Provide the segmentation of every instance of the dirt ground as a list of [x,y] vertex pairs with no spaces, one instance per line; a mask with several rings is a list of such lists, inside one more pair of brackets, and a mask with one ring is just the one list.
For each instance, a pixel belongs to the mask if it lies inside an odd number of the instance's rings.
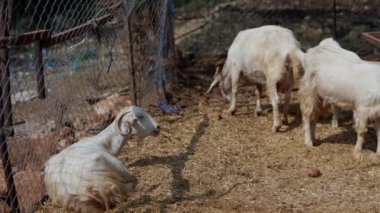
[[[162,115],[161,113],[151,112],[161,126],[162,131],[159,136],[146,138],[144,146],[138,149],[136,140],[129,141],[119,157],[139,180],[136,193],[123,203],[115,208],[112,212],[376,212],[380,211],[379,203],[380,193],[380,160],[373,157],[376,146],[374,132],[370,129],[363,154],[364,161],[354,160],[352,153],[355,141],[355,134],[349,113],[344,113],[338,129],[332,129],[329,118],[321,119],[317,126],[317,137],[319,145],[312,149],[306,148],[304,144],[300,119],[297,115],[298,107],[295,94],[291,111],[290,126],[275,134],[271,132],[272,116],[271,107],[264,97],[264,116],[254,117],[254,98],[249,86],[239,89],[238,108],[235,117],[225,114],[227,107],[216,88],[209,97],[201,96],[207,88],[207,82],[198,80],[195,87],[185,87],[178,92],[181,98],[177,104],[182,107],[183,116]],[[314,178],[307,176],[307,170],[315,166],[320,169],[322,176]],[[48,202],[40,212],[50,212],[54,211]]]
[[[379,194],[380,159],[374,155],[377,146],[375,132],[369,127],[362,161],[355,160],[353,156],[356,134],[352,126],[352,116],[350,112],[341,113],[340,128],[332,128],[330,122],[331,117],[321,118],[317,126],[317,146],[312,149],[305,147],[303,139],[303,132],[296,92],[294,93],[290,126],[275,134],[271,132],[272,118],[272,109],[265,97],[265,114],[259,117],[254,116],[255,103],[252,90],[249,86],[239,88],[239,104],[237,114],[232,116],[226,114],[227,105],[221,98],[216,88],[209,97],[202,96],[209,84],[216,65],[223,63],[223,58],[234,37],[239,30],[268,24],[280,24],[293,30],[305,49],[317,44],[321,39],[332,35],[333,19],[330,9],[331,1],[311,1],[309,5],[302,1],[285,2],[285,10],[278,1],[241,1],[211,10],[210,15],[203,18],[176,20],[177,45],[190,57],[182,61],[186,64],[181,70],[181,89],[175,95],[182,99],[175,105],[183,106],[184,117],[155,115],[163,129],[161,135],[155,138],[147,138],[145,146],[141,149],[137,148],[134,140],[127,146],[120,157],[129,167],[139,180],[137,192],[124,203],[115,208],[114,212],[380,212]],[[356,52],[366,59],[378,60],[379,57],[374,47],[359,39],[360,32],[379,30],[377,24],[378,20],[376,2],[359,0],[357,1],[338,1],[337,26],[337,39],[344,47]],[[313,178],[308,176],[309,168],[318,168],[323,175]],[[246,3],[250,3],[261,10],[250,9]],[[278,9],[267,5],[277,5]]]
[[[136,140],[131,140],[125,147],[119,158],[129,167],[132,174],[136,175],[139,181],[136,192],[125,202],[115,208],[112,212],[376,212],[380,211],[379,203],[380,193],[380,160],[374,157],[376,147],[374,131],[370,129],[366,139],[363,161],[356,161],[352,154],[355,142],[355,132],[352,128],[352,121],[350,113],[344,113],[339,128],[333,129],[328,118],[321,119],[317,126],[318,146],[312,149],[306,148],[303,142],[301,120],[297,116],[298,106],[295,92],[291,113],[290,126],[275,134],[271,132],[272,118],[271,107],[264,97],[264,115],[255,118],[253,113],[255,105],[253,94],[249,86],[239,88],[238,110],[235,116],[230,116],[225,113],[227,107],[216,88],[209,97],[202,96],[210,82],[210,76],[189,74],[190,78],[183,78],[181,83],[182,89],[175,93],[176,105],[181,107],[184,116],[163,115],[155,111],[151,112],[162,128],[162,132],[159,136],[146,138],[145,145],[138,149]],[[314,178],[307,176],[307,170],[315,166],[321,170],[322,176]],[[48,202],[42,212],[52,212]]]

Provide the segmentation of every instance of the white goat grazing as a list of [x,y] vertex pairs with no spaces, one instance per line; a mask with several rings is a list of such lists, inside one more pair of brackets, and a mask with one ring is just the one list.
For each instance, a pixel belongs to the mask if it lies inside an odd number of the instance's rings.
[[45,165],[44,170],[44,180],[48,195],[51,199],[54,206],[77,212],[95,212],[105,208],[107,210],[125,198],[134,191],[135,177],[129,174],[125,165],[120,161],[116,157],[120,152],[126,141],[130,136],[135,135],[142,139],[147,136],[152,135],[157,135],[160,129],[155,120],[147,113],[138,107],[133,106],[122,109],[112,124],[95,136],[83,138],[78,142],[68,147],[58,154],[50,158]]
[[330,38],[324,40],[317,46],[308,50],[305,56],[304,62],[305,68],[305,74],[302,80],[302,85],[300,90],[301,102],[300,104],[303,117],[305,136],[305,144],[309,146],[313,146],[313,141],[315,138],[315,128],[319,110],[319,105],[323,102],[329,103],[346,110],[354,110],[354,118],[357,135],[357,139],[356,146],[354,150],[354,157],[360,158],[366,130],[366,125],[368,120],[374,120],[378,139],[377,152],[380,156],[380,64],[375,62],[366,61],[359,58],[355,53],[341,48],[339,44]]
[[[267,93],[272,105],[274,117],[272,131],[277,132],[282,124],[279,114],[278,103],[279,105],[279,99],[277,91],[278,87],[285,91],[285,102],[283,114],[283,119],[284,123],[288,123],[287,115],[289,108],[291,92],[294,84],[294,80],[298,80],[301,74],[302,62],[304,53],[300,49],[300,45],[290,30],[279,26],[268,25],[239,32],[229,49],[226,61],[221,72],[218,66],[213,80],[207,93],[218,83],[221,93],[230,103],[230,107],[227,113],[234,113],[236,106],[236,96],[239,78],[241,73],[256,84],[266,84]],[[260,104],[260,91],[256,88],[256,106],[255,115],[259,114],[262,110]]]

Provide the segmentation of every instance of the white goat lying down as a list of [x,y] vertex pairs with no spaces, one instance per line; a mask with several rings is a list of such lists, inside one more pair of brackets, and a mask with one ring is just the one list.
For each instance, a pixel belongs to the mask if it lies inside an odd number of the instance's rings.
[[301,102],[301,109],[303,116],[305,135],[305,143],[309,146],[313,146],[313,141],[315,138],[315,128],[319,110],[320,103],[325,102],[329,103],[346,110],[354,110],[354,118],[357,135],[357,140],[354,152],[355,158],[360,158],[366,130],[366,125],[368,120],[374,120],[378,139],[377,152],[380,156],[380,63],[373,62],[362,60],[354,53],[344,49],[333,39],[329,38],[324,40],[317,46],[308,50],[305,56],[305,74],[302,80],[302,85],[300,90]]
[[[278,131],[282,124],[279,114],[278,103],[279,105],[279,99],[277,91],[277,86],[286,91],[283,119],[284,123],[288,123],[287,115],[289,108],[291,92],[294,84],[294,80],[298,80],[300,75],[300,68],[302,68],[302,62],[304,53],[300,50],[300,45],[290,30],[279,26],[268,25],[239,32],[229,49],[226,61],[221,72],[218,66],[213,80],[207,93],[218,83],[221,93],[230,103],[228,113],[234,113],[236,106],[236,96],[239,78],[241,73],[256,84],[266,84],[267,93],[272,105],[274,117],[272,131]],[[256,107],[255,114],[257,115],[262,111],[260,101],[260,91],[256,89]]]
[[116,157],[120,152],[126,141],[130,136],[135,135],[141,138],[151,135],[157,135],[160,129],[155,120],[147,113],[138,107],[133,106],[122,109],[112,124],[95,136],[83,138],[78,142],[68,147],[58,154],[50,158],[45,165],[44,170],[44,180],[47,192],[52,201],[53,205],[69,210],[77,212],[95,212],[105,208],[107,210],[125,198],[134,190],[135,178],[129,174],[125,165],[120,161]]

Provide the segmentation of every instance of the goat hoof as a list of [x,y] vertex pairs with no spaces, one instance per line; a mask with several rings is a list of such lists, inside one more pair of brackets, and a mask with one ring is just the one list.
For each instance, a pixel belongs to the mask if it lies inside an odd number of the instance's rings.
[[305,144],[307,148],[312,149],[314,148],[313,142],[306,142]]
[[363,156],[361,151],[359,150],[357,150],[355,149],[353,154],[355,159],[359,161],[362,161],[363,160]]
[[278,132],[281,127],[281,125],[279,126],[275,125],[277,126],[273,126],[272,129],[273,134],[274,133]]
[[339,126],[337,122],[332,122],[332,128],[338,128]]
[[263,111],[260,109],[256,109],[254,115],[256,117],[260,117],[258,116],[262,115]]
[[283,119],[282,122],[283,125],[289,126],[289,124],[288,119]]
[[226,112],[230,115],[235,115],[236,110],[232,109],[234,110],[229,110]]
[[280,129],[282,125],[282,120],[281,119],[277,119],[273,122],[272,131],[273,132],[278,132]]

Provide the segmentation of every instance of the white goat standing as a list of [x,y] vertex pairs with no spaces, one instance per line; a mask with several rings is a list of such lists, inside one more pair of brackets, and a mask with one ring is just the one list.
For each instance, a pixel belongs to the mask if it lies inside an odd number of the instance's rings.
[[258,90],[262,84],[266,84],[267,93],[273,108],[273,115],[274,119],[272,129],[274,132],[278,131],[282,124],[279,114],[278,103],[279,105],[279,99],[277,91],[277,86],[285,90],[285,103],[283,113],[283,119],[284,123],[288,123],[287,117],[294,80],[298,80],[301,74],[302,62],[304,53],[300,49],[300,45],[290,30],[279,26],[268,25],[239,32],[229,49],[226,61],[221,72],[218,66],[213,80],[207,93],[218,83],[223,97],[230,101],[230,106],[227,113],[234,113],[236,106],[236,96],[239,78],[241,73],[258,86],[256,90],[256,107],[255,114],[257,115],[262,111],[260,101],[260,90]]
[[44,179],[47,192],[52,201],[53,205],[77,212],[95,212],[105,208],[107,210],[125,198],[134,190],[135,178],[129,174],[126,167],[117,157],[129,136],[135,135],[142,139],[147,136],[152,135],[157,135],[160,129],[155,120],[147,113],[138,107],[133,106],[122,109],[112,124],[95,136],[83,138],[78,142],[68,147],[58,154],[50,158],[45,165],[44,170]]
[[[359,56],[356,53],[343,49],[334,39],[330,38],[326,38],[319,43],[319,46],[323,46],[327,48],[331,48],[335,47],[333,51],[338,52],[342,55],[341,56],[346,58],[349,60],[361,60]],[[335,105],[330,103],[332,114],[333,114],[331,122],[332,122],[332,126],[333,128],[337,128],[339,126],[338,117],[338,109]],[[353,110],[354,119],[355,121],[355,113]],[[326,101],[325,105],[328,104]]]
[[305,135],[305,144],[308,146],[313,146],[313,141],[315,138],[315,128],[319,110],[319,105],[323,102],[329,103],[346,110],[354,110],[354,118],[357,135],[357,140],[354,152],[355,158],[360,158],[366,130],[366,125],[368,120],[374,120],[377,134],[378,145],[376,154],[380,155],[380,64],[375,62],[366,61],[361,59],[354,53],[344,49],[333,39],[329,38],[324,40],[317,46],[308,50],[305,56],[304,64],[305,66],[305,74],[302,80],[302,85],[300,90],[301,102],[300,102],[304,125]]

